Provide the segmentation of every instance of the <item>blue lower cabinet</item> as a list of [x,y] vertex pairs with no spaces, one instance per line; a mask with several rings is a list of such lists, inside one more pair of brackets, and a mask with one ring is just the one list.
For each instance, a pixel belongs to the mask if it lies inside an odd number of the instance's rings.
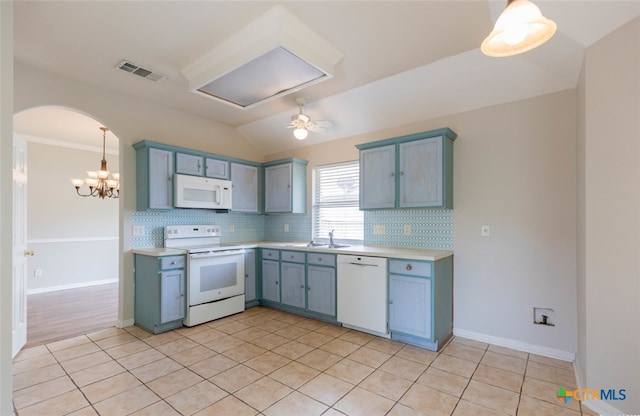
[[262,304],[297,314],[322,320],[328,322],[336,323],[336,255],[331,253],[306,253],[302,251],[261,249],[262,294],[261,299]]
[[434,262],[426,261],[399,259],[389,259],[389,327],[392,339],[397,340],[436,351],[451,337],[453,324],[453,303],[452,256]]
[[308,264],[307,269],[307,307],[309,311],[329,316],[336,317],[336,271],[335,267],[327,267]]
[[136,325],[155,334],[181,327],[186,313],[185,255],[160,257],[135,254],[135,300],[134,317]]
[[[283,304],[299,308],[305,308],[305,282],[306,278],[304,261],[305,257],[304,253],[298,252],[283,251],[281,259],[281,301]],[[302,263],[296,263],[284,260],[290,256],[293,256]]]

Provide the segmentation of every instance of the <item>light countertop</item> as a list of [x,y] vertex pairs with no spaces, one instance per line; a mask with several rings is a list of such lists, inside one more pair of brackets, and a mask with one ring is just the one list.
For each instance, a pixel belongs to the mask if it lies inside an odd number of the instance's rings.
[[348,247],[340,248],[328,248],[327,246],[313,247],[307,247],[305,242],[272,242],[264,241],[259,243],[259,248],[271,248],[283,250],[293,250],[353,255],[409,259],[434,261],[454,255],[452,250],[448,250],[413,248],[358,245],[352,245]]
[[[236,245],[245,248],[267,248],[281,250],[294,250],[299,251],[368,256],[419,260],[434,261],[454,255],[452,250],[413,248],[358,245],[352,245],[348,247],[340,248],[328,248],[327,246],[313,247],[307,247],[306,242],[288,242],[266,241],[226,243],[224,245]],[[170,249],[162,247],[151,247],[147,248],[137,248],[131,251],[135,254],[139,254],[158,257],[164,256],[185,254],[186,250],[174,249]]]
[[186,254],[186,250],[179,249],[175,249],[160,247],[145,247],[141,248],[136,248],[131,251],[135,254],[138,254],[156,257],[159,257],[175,255],[181,255]]

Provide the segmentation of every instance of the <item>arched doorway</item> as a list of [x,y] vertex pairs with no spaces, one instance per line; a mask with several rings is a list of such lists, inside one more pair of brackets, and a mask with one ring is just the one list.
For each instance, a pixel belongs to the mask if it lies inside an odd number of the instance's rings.
[[[86,177],[86,170],[100,170],[103,148],[103,123],[74,109],[55,107],[38,107],[14,115],[14,131],[26,140],[28,145],[27,240],[30,249],[37,254],[29,260],[27,271],[27,347],[52,342],[112,326],[117,323],[119,259],[119,205],[117,199],[79,196],[69,179]],[[105,156],[110,171],[118,172],[118,139],[111,131],[105,134]],[[81,191],[88,191],[86,184]]]

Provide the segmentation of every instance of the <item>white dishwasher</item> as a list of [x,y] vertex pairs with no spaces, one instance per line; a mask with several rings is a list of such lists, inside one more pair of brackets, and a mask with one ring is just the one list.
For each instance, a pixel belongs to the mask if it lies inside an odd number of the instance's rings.
[[343,326],[380,336],[390,338],[387,323],[387,258],[350,255],[337,255],[337,319]]

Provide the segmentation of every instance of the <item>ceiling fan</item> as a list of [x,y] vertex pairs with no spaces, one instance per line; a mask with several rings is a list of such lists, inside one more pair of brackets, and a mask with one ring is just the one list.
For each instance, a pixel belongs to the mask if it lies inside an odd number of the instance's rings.
[[322,120],[312,121],[310,117],[302,112],[303,106],[307,103],[306,99],[300,97],[293,100],[299,108],[299,113],[291,117],[291,121],[288,128],[294,128],[294,137],[299,140],[304,140],[308,135],[309,131],[315,131],[328,128],[332,126],[331,122],[327,120]]

